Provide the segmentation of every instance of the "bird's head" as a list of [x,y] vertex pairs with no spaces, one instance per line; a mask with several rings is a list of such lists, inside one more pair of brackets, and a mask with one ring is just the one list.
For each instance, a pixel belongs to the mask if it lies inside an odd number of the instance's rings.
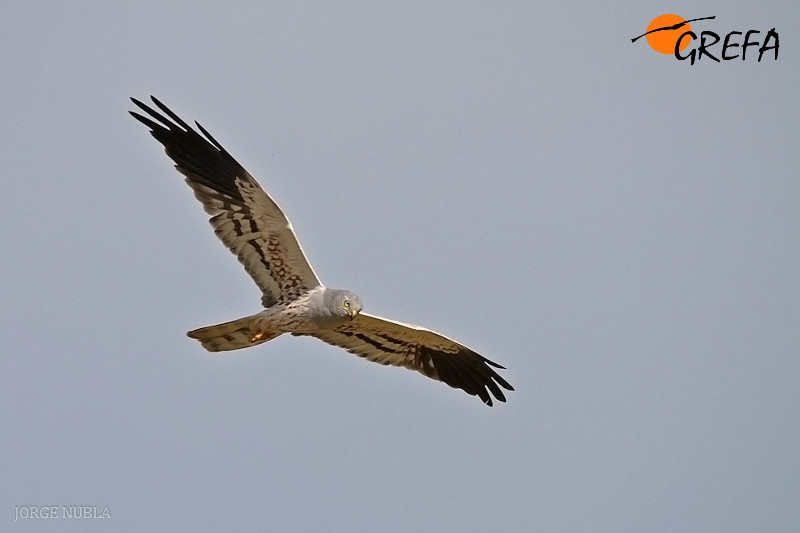
[[332,290],[328,303],[329,309],[334,316],[345,318],[352,320],[360,313],[363,307],[361,300],[358,295],[346,290]]

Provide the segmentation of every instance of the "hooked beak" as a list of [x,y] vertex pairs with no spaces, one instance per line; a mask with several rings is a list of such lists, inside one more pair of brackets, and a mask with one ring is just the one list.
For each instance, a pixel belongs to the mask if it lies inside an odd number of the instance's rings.
[[349,316],[351,321],[357,316],[360,311],[360,309],[357,309],[352,307],[348,309]]

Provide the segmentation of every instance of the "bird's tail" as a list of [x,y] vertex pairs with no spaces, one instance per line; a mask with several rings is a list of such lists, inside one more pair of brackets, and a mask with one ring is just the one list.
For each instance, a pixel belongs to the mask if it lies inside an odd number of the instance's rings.
[[283,332],[265,330],[258,320],[258,315],[254,315],[228,322],[201,328],[188,332],[188,336],[199,341],[206,350],[214,352],[235,350],[261,344],[278,336]]

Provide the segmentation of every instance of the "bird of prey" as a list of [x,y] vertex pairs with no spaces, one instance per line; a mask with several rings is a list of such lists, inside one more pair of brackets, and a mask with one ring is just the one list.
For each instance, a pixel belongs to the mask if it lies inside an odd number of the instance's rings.
[[188,332],[188,336],[199,341],[206,350],[213,352],[234,350],[262,344],[284,333],[312,336],[373,362],[408,368],[479,398],[490,407],[495,400],[506,401],[502,389],[515,389],[495,371],[504,367],[485,358],[465,346],[429,329],[383,318],[363,312],[361,299],[353,292],[325,287],[312,269],[285,214],[258,183],[199,123],[195,122],[200,134],[152,95],[153,102],[160,112],[132,97],[133,102],[145,115],[130,110],[131,115],[150,129],[153,137],[159,141],[208,214],[216,235],[238,259],[261,291],[264,310],[250,316]]

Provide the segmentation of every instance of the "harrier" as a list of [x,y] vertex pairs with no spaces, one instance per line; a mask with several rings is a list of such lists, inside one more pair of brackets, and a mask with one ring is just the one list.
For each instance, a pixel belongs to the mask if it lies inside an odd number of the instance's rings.
[[485,358],[465,346],[431,330],[363,313],[361,299],[351,291],[327,288],[320,281],[309,263],[285,214],[250,174],[197,122],[201,135],[157,99],[150,97],[160,112],[131,97],[132,102],[146,115],[131,111],[131,115],[150,129],[153,137],[159,141],[208,214],[216,235],[238,259],[261,291],[264,310],[254,315],[188,332],[188,336],[199,341],[206,350],[213,352],[234,350],[262,344],[284,333],[312,336],[373,362],[408,368],[479,398],[490,407],[494,400],[505,401],[503,390],[515,389],[494,370],[505,368]]

